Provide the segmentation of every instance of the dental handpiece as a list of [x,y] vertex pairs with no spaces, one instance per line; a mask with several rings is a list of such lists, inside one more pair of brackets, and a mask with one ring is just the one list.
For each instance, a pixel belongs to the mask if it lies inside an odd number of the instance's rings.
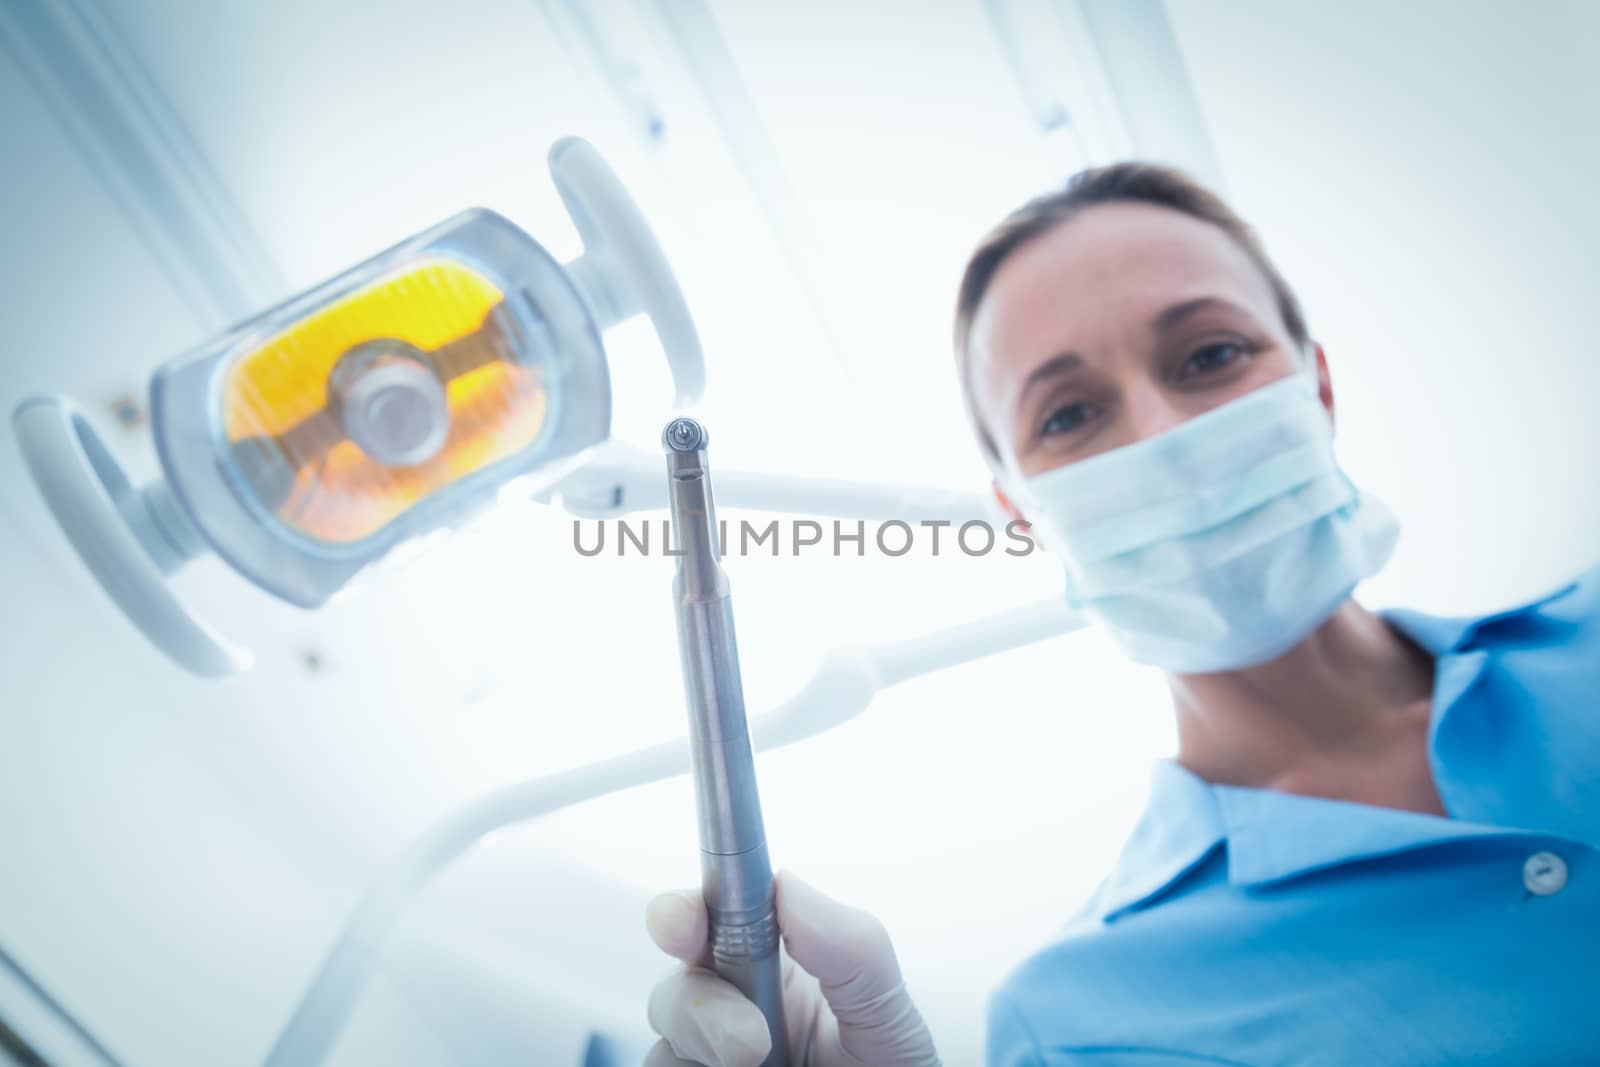
[[709,921],[713,971],[743,992],[764,1013],[773,1048],[762,1067],[788,1067],[790,1061],[784,1011],[773,876],[764,833],[742,690],[728,581],[720,563],[720,544],[707,463],[707,434],[695,419],[676,418],[662,432],[669,476],[672,540],[677,542],[674,593],[680,654],[690,719],[692,770],[698,810],[703,892]]

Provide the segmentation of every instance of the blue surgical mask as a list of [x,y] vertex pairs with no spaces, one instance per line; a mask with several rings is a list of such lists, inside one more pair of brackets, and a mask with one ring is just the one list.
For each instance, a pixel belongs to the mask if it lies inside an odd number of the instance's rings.
[[1381,569],[1393,552],[1399,525],[1383,503],[1356,488],[1336,464],[1330,421],[1312,376],[1299,372],[1204,413],[1163,434],[1026,479],[1017,500],[1041,542],[1062,558],[1069,604],[1110,631],[1136,661],[1184,674],[1240,669],[1276,658],[1302,641],[1349,597],[1358,582]]

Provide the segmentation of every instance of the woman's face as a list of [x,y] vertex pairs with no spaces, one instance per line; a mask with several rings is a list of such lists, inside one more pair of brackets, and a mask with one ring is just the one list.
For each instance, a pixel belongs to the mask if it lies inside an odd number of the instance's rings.
[[[998,269],[971,325],[969,376],[975,410],[993,438],[1006,478],[1019,480],[1154,436],[1260,386],[1307,369],[1310,356],[1298,350],[1288,333],[1267,278],[1237,243],[1218,227],[1174,210],[1134,202],[1096,205],[1016,249]],[[1319,346],[1314,355],[1324,405],[1333,412],[1326,365]]]

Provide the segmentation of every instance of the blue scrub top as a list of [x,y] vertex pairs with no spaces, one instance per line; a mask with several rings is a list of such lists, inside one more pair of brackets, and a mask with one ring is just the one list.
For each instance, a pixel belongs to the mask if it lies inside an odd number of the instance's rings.
[[1482,618],[1453,619],[1395,610],[1384,617],[1437,657],[1429,745],[1433,777],[1449,818],[1272,791],[1209,784],[1172,762],[1158,763],[1149,807],[1114,872],[1059,939],[1018,966],[989,1002],[988,1060],[992,1067],[1045,1065],[1308,1064],[1600,1064],[1600,573],[1599,568],[1532,604]]

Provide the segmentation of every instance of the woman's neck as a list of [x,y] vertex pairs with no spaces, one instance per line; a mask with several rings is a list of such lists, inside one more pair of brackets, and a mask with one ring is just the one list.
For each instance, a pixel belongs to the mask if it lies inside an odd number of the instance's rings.
[[1178,717],[1179,763],[1208,781],[1291,792],[1445,815],[1431,775],[1427,748],[1434,666],[1432,656],[1351,599],[1289,653],[1255,667],[1210,674],[1169,676]]

